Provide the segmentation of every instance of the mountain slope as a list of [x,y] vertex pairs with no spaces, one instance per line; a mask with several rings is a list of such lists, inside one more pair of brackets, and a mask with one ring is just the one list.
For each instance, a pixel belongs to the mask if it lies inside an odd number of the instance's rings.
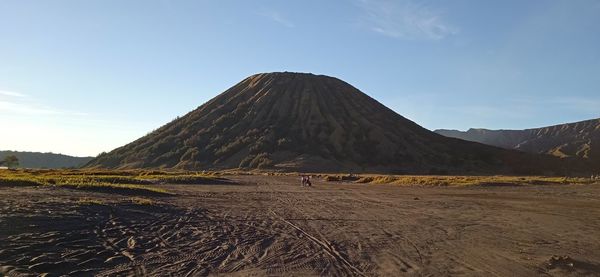
[[465,132],[453,130],[436,130],[435,132],[445,136],[463,139],[500,147],[519,150],[532,153],[540,153],[549,154],[560,157],[577,157],[588,159],[596,165],[600,165],[600,119],[593,119],[584,121],[539,128],[520,130],[502,130],[470,129]]
[[0,160],[4,159],[4,157],[11,155],[15,155],[19,160],[19,167],[24,168],[63,168],[80,167],[84,165],[93,159],[93,157],[76,157],[60,154],[49,153],[33,152],[7,151],[0,151]]
[[89,167],[122,168],[171,168],[194,169],[253,168],[269,168],[298,171],[361,171],[395,173],[450,173],[483,172],[498,173],[567,171],[563,161],[543,156],[526,154],[444,137],[427,130],[391,110],[347,83],[332,77],[302,73],[285,73],[256,74],[247,78],[188,114],[131,143],[99,156],[88,164]]

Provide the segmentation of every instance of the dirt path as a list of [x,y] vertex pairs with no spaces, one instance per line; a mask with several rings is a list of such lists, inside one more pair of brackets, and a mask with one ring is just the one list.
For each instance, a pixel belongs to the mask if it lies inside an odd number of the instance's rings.
[[[176,197],[153,198],[154,205],[132,204],[130,197],[59,189],[39,188],[0,188],[0,275],[37,275],[44,272],[85,276],[146,275],[203,276],[223,273],[256,276],[270,275],[397,276],[561,276],[600,275],[600,186],[553,186],[446,188],[399,187],[316,182],[312,188],[302,188],[294,177],[238,176],[234,178],[240,185],[164,185],[168,189],[177,193]],[[82,198],[93,199],[93,203],[83,203]]]

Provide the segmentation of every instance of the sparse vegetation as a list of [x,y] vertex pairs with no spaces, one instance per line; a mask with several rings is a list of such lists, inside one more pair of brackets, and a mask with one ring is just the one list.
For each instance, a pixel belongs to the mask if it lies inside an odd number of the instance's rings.
[[3,177],[1,178],[0,179],[0,186],[34,186],[43,185],[43,182],[40,181],[35,178],[27,179],[29,178],[17,177]]
[[132,195],[173,195],[166,190],[154,185],[163,183],[174,184],[223,184],[231,182],[223,178],[219,178],[216,172],[193,172],[179,171],[175,172],[152,170],[39,170],[21,169],[0,172],[0,186],[52,186],[73,189]]
[[105,205],[103,204],[105,203],[98,199],[86,198],[82,198],[77,201],[77,203],[80,205]]
[[156,203],[151,199],[139,197],[134,197],[130,199],[132,203],[139,205],[153,205]]
[[223,179],[210,176],[188,175],[179,175],[177,176],[170,176],[158,177],[156,180],[161,183],[174,184],[211,184],[230,183]]
[[99,183],[80,183],[78,184],[60,184],[56,186],[74,189],[100,192],[115,193],[125,194],[162,195],[174,195],[165,189],[153,187],[140,185],[130,184],[121,184]]
[[95,171],[73,170],[38,170],[20,169],[0,172],[0,186],[51,186],[82,190],[97,191],[102,192],[128,194],[173,195],[164,189],[152,186],[153,180],[159,176],[155,171],[153,175],[142,175],[143,171],[138,172],[134,171]]
[[324,179],[324,180],[332,182],[335,181],[357,181],[359,178],[353,175],[327,175],[323,177]]
[[480,144],[442,137],[423,128],[396,113],[344,81],[331,77],[300,73],[283,72],[259,74],[245,80],[193,111],[128,144],[102,155],[87,163],[85,167],[114,168],[168,168],[182,170],[217,169],[244,169],[335,172],[340,170],[400,174],[457,174],[574,175],[591,173],[589,165],[581,161],[569,161],[552,157],[505,150]]
[[270,167],[273,163],[273,161],[268,157],[270,156],[266,153],[263,153],[259,154],[255,157],[252,160],[249,164],[249,167],[262,169]]
[[242,160],[239,165],[239,168],[248,168],[251,161],[253,160],[255,156],[253,155],[249,155]]
[[[557,177],[535,176],[420,176],[402,175],[398,176],[392,175],[367,175],[361,176],[355,181],[356,183],[375,184],[413,185],[422,186],[504,186],[513,186],[533,184],[538,185],[578,184],[589,184],[594,182],[590,178],[568,177]],[[326,175],[323,180],[330,181],[341,181],[341,176],[334,176]]]

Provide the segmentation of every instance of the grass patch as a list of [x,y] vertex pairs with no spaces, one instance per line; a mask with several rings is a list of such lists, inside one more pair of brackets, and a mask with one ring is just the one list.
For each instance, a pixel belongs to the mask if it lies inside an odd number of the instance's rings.
[[168,176],[158,177],[157,179],[160,183],[173,184],[232,184],[232,182],[226,179],[216,177],[212,177],[193,175],[185,175],[181,176]]
[[[133,195],[139,194],[144,195],[174,195],[164,189],[151,186],[154,183],[153,178],[147,178],[147,175],[141,175],[145,172],[131,171],[96,171],[74,170],[39,170],[24,169],[20,170],[6,170],[0,171],[0,186],[54,186],[82,190]],[[172,175],[165,173],[166,177]],[[155,171],[151,173],[157,174]]]
[[128,195],[149,195],[166,196],[175,195],[171,193],[164,189],[147,186],[132,184],[121,184],[99,183],[82,183],[80,184],[59,184],[56,186],[72,189],[89,191],[109,193],[114,193]]
[[369,176],[361,176],[355,183],[376,184],[414,185],[421,186],[503,186],[538,185],[580,184],[591,184],[595,182],[589,178],[567,177],[526,176],[413,176],[375,175]]
[[155,205],[155,202],[151,199],[139,197],[134,197],[130,199],[132,203],[139,205]]
[[104,205],[104,201],[103,203],[101,200],[89,198],[80,198],[77,202],[77,204],[82,205]]
[[49,185],[73,189],[111,193],[115,193],[131,195],[139,194],[144,195],[174,195],[164,189],[152,185],[159,183],[176,184],[233,184],[229,180],[219,177],[219,173],[215,172],[164,171],[156,170],[70,170],[56,169],[58,170],[44,169],[37,170],[31,169],[20,169],[16,170],[6,170],[0,171],[0,186],[45,186]]
[[353,182],[359,180],[360,178],[354,175],[326,175],[322,178],[326,181],[332,182],[337,181]]
[[19,177],[0,177],[0,186],[39,186],[45,184],[39,180],[35,178],[27,179],[29,178]]

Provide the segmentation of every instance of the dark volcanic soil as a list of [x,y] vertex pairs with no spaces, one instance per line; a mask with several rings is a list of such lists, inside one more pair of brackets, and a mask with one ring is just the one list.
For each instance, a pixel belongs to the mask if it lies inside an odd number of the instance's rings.
[[585,161],[572,158],[563,160],[547,155],[538,155],[503,149],[442,136],[427,130],[390,109],[346,82],[332,77],[302,73],[278,72],[258,74],[249,77],[187,114],[126,145],[100,155],[85,166],[96,168],[129,169],[161,169],[214,170],[246,168],[273,169],[289,172],[362,172],[392,174],[515,174],[572,176],[589,175],[592,171]]
[[[314,275],[397,276],[401,275],[534,276],[563,276],[600,275],[600,186],[558,186],[427,188],[314,182],[313,188],[301,188],[296,177],[237,176],[240,185],[164,185],[179,195],[175,197],[156,197],[152,205],[135,204],[126,196],[46,188],[0,188],[0,275],[37,274],[46,273],[88,276],[93,274],[103,276],[126,275],[189,276],[231,273],[242,275]],[[92,199],[103,204],[87,203]]]

